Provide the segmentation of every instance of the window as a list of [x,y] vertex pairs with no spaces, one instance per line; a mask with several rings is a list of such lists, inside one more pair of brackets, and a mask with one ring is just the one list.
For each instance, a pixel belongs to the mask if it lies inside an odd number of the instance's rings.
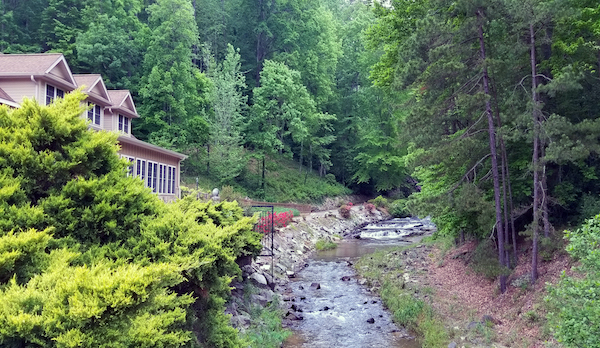
[[57,98],[63,98],[64,96],[64,91],[51,85],[46,84],[46,105],[47,105],[51,104],[54,99]]
[[165,191],[164,178],[165,170],[164,172],[165,166],[162,164],[160,164],[159,167],[159,177],[158,182],[159,186],[158,191],[160,193],[164,193]]
[[152,163],[153,171],[154,175],[152,178],[152,188],[153,192],[157,193],[157,186],[158,168],[158,164],[156,163]]
[[136,176],[139,178],[146,184],[146,162],[145,160],[137,159],[136,168]]
[[171,194],[173,193],[171,183],[173,174],[172,172],[172,168],[170,165],[168,168],[167,191],[167,193]]
[[173,194],[175,194],[175,188],[176,172],[176,168],[174,167],[170,167],[171,176],[169,178],[170,193]]
[[88,114],[88,118],[92,123],[96,125],[100,125],[101,109],[101,107],[92,103],[88,103],[88,108],[89,106]]
[[153,180],[154,173],[153,168],[152,162],[148,162],[148,169],[147,174],[148,172],[147,183],[147,187],[153,188],[152,184]]
[[118,122],[118,130],[123,132],[129,134],[129,118],[126,117],[120,114],[119,113]]

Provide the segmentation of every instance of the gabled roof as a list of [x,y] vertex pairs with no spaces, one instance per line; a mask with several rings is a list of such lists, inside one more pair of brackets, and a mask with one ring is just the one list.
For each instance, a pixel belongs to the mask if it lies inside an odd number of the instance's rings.
[[76,83],[69,67],[63,55],[59,53],[51,53],[47,54],[0,54],[0,77],[24,77],[33,76],[38,77],[43,76],[55,81],[61,82],[66,85],[74,89],[76,88]]
[[112,103],[111,109],[121,112],[135,118],[139,118],[137,111],[129,90],[109,90],[108,94]]
[[83,91],[94,99],[98,99],[103,102],[108,106],[112,103],[109,95],[102,78],[101,74],[77,74],[73,75],[78,87],[84,87]]
[[3,104],[8,105],[14,107],[19,107],[19,104],[13,99],[1,88],[0,89],[0,104]]

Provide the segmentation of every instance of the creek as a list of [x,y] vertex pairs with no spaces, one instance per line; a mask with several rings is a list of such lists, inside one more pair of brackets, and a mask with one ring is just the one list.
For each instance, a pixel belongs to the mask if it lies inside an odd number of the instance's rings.
[[384,221],[367,225],[351,238],[341,241],[336,249],[319,252],[308,260],[306,267],[290,283],[291,293],[287,298],[295,317],[302,320],[289,321],[293,334],[284,344],[283,348],[363,348],[380,347],[416,348],[421,346],[404,329],[396,326],[392,320],[392,316],[384,307],[380,298],[364,286],[357,276],[352,264],[362,256],[376,251],[401,245],[407,245],[419,241],[423,236],[432,232],[435,228],[428,219],[403,218]]

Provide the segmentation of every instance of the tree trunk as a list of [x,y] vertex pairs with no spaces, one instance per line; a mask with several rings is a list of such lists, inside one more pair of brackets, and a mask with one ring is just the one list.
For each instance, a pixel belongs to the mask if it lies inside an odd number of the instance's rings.
[[206,171],[206,175],[209,176],[210,174],[210,144],[208,141],[206,145],[207,151],[207,158]]
[[265,178],[266,164],[265,166],[266,160],[266,156],[267,155],[263,154],[262,167],[262,179],[261,186],[263,194],[263,200],[265,197]]
[[300,149],[299,160],[300,164],[299,169],[299,173],[301,176],[302,170],[303,154],[303,141],[301,141],[301,145]]
[[[497,159],[494,118],[492,112],[490,102],[489,78],[486,63],[486,58],[483,31],[482,17],[483,17],[481,10],[477,10],[477,16],[479,20],[478,29],[479,33],[480,53],[483,64],[483,85],[485,94],[489,97],[486,101],[485,106],[488,122],[489,142],[492,166],[492,172],[493,178],[497,233],[499,261],[501,265],[505,265],[504,236],[504,232],[502,222],[502,217],[500,197],[500,183]],[[502,294],[506,291],[506,275],[500,275],[500,290]]]
[[[508,210],[510,222],[510,228],[512,239],[513,259],[516,266],[518,259],[517,247],[516,232],[514,222],[514,215],[513,217],[514,208],[509,168],[506,147],[501,134],[499,137],[499,142],[501,147],[501,151],[503,168],[503,181],[505,178],[506,188],[508,191],[508,196],[509,210]],[[496,120],[499,129],[502,127],[502,123],[499,110],[497,93],[496,92],[496,88],[491,88],[494,95]],[[508,240],[509,232],[508,228],[505,228],[506,240]],[[504,208],[506,212],[506,202],[505,200]],[[504,172],[506,176],[504,179]],[[506,192],[504,192],[505,196]],[[506,220],[506,214],[505,215]]]
[[532,159],[533,171],[533,185],[534,191],[533,206],[532,237],[533,241],[532,252],[532,264],[531,277],[533,283],[538,279],[538,272],[537,268],[538,260],[538,242],[540,215],[540,188],[540,165],[539,160],[540,156],[539,152],[540,142],[540,130],[538,106],[536,58],[535,36],[533,24],[530,24],[530,53],[532,84],[532,101],[533,105],[532,109],[533,131],[533,155]]
[[545,142],[542,138],[541,145],[541,160],[542,164],[541,175],[541,187],[542,199],[541,206],[543,213],[542,217],[543,223],[544,235],[547,239],[550,235],[551,228],[549,220],[548,202],[549,198],[547,185],[546,164],[544,157],[545,155]]

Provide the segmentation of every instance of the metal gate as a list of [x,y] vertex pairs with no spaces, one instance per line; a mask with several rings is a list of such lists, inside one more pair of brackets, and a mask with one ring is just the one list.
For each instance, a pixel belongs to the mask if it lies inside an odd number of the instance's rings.
[[255,231],[263,234],[262,242],[263,246],[263,252],[260,256],[274,256],[274,206],[266,206],[252,206],[251,209],[252,215],[259,213],[259,216],[257,222],[254,227]]
[[[260,205],[250,207],[252,215],[259,212],[259,216],[257,222],[254,227],[255,231],[264,234],[261,242],[263,246],[262,252],[259,256],[271,257],[271,279],[274,280],[274,206]],[[274,282],[270,285],[273,286]]]

